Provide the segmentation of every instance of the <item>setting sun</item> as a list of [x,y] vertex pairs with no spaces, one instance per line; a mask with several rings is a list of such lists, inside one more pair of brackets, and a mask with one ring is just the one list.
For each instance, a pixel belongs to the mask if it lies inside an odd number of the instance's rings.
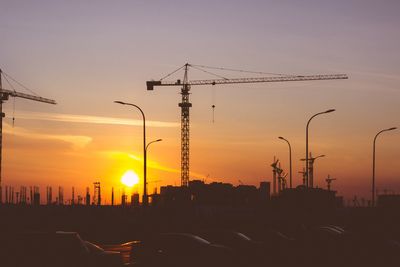
[[138,175],[134,172],[130,170],[125,172],[121,179],[121,183],[129,187],[131,187],[139,183],[139,179]]

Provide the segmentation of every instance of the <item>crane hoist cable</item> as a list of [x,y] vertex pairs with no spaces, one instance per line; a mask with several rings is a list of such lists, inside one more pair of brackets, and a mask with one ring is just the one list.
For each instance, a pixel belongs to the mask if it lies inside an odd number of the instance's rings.
[[211,105],[212,111],[212,123],[216,122],[215,121],[215,110],[216,104],[215,106],[216,98],[216,87],[214,86],[212,86],[212,107]]
[[[285,76],[289,76],[288,74],[276,73],[267,72],[253,71],[237,69],[229,68],[217,67],[201,65],[195,65],[191,64],[190,66],[195,67],[193,66],[198,67],[205,68],[219,70],[237,72],[248,73],[266,75],[264,74],[271,75]],[[295,76],[297,75],[292,75]]]
[[[215,121],[215,87],[216,86],[212,85],[212,106],[211,104],[212,112],[212,123],[216,122]],[[203,72],[214,76],[220,78],[227,80],[229,79],[225,77],[211,72],[209,71],[204,70],[200,67],[192,65],[191,64],[192,68],[199,70]]]
[[[39,95],[35,92],[20,82],[18,81],[8,74],[6,72],[2,71],[3,75],[4,74],[3,78],[4,77],[8,83],[12,86],[10,82],[8,81],[6,77],[7,77],[20,86],[31,93],[39,97]],[[12,88],[14,91],[16,90],[12,87]]]
[[208,71],[204,70],[199,67],[198,67],[191,65],[192,68],[199,70],[203,72],[214,76],[220,78],[227,80],[229,79],[227,78],[222,76]]
[[185,65],[182,66],[170,73],[161,78],[160,81],[161,81],[166,78],[172,75],[185,67]]
[[[27,91],[33,94],[34,95],[39,97],[39,95],[31,89],[26,86],[14,78],[10,75],[3,71],[2,72],[3,76],[6,82],[7,82],[14,93],[16,93],[15,87],[13,85],[10,81],[10,80],[12,81]],[[14,96],[13,100],[13,104],[12,121],[12,127],[14,127],[15,123],[15,113],[16,99]]]

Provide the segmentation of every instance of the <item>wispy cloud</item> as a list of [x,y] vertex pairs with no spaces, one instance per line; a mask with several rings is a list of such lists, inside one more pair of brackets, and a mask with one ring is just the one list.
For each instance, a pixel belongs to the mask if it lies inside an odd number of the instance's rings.
[[[160,170],[163,171],[175,173],[179,173],[181,171],[178,169],[172,168],[164,166],[154,161],[148,160],[147,161],[147,167],[154,169]],[[137,155],[128,154],[128,156],[132,159],[136,161],[143,162],[143,158],[136,156]]]
[[8,123],[4,123],[3,126],[3,133],[12,134],[20,137],[34,139],[47,139],[63,141],[72,144],[74,148],[82,148],[84,147],[92,141],[92,138],[87,136],[77,135],[58,135],[44,134],[31,131],[21,127],[12,127]]
[[[29,112],[19,112],[14,116],[18,119],[40,120],[51,121],[77,123],[105,124],[112,125],[123,125],[138,126],[142,126],[142,120],[138,120],[118,118],[111,117],[95,116],[85,115],[71,114],[51,113]],[[153,121],[146,121],[146,125],[150,127],[179,127],[181,124],[173,122]]]
[[[147,167],[149,168],[167,172],[174,173],[180,173],[180,169],[172,168],[162,165],[155,161],[147,160]],[[118,156],[127,157],[135,161],[143,163],[143,158],[139,156],[132,154],[127,153],[118,151],[105,151],[101,152],[112,156]],[[190,172],[191,176],[193,176],[199,179],[203,179],[206,178],[206,175],[201,174],[193,172]]]

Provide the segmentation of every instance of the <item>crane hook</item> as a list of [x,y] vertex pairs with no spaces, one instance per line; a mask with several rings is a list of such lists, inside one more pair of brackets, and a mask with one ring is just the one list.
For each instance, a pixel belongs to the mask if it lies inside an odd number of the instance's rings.
[[13,99],[13,113],[12,122],[12,126],[14,129],[15,121],[15,96]]
[[215,106],[213,103],[212,108],[212,121],[214,124],[214,116]]

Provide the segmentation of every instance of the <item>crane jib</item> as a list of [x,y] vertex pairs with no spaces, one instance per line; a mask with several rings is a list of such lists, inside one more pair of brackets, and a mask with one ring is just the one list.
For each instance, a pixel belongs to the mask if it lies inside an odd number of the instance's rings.
[[[304,76],[298,75],[283,76],[273,77],[248,78],[223,79],[203,80],[196,80],[188,81],[188,85],[209,85],[224,84],[247,83],[277,82],[298,81],[330,80],[347,79],[349,77],[345,74],[333,74],[331,75],[308,75]],[[154,86],[183,86],[181,80],[178,80],[174,82],[168,81],[146,81],[147,90],[154,90]]]
[[56,104],[56,101],[54,100],[41,97],[28,94],[22,93],[15,91],[5,89],[1,89],[0,92],[3,94],[8,95],[12,97],[17,97],[31,100],[45,103],[52,104]]

